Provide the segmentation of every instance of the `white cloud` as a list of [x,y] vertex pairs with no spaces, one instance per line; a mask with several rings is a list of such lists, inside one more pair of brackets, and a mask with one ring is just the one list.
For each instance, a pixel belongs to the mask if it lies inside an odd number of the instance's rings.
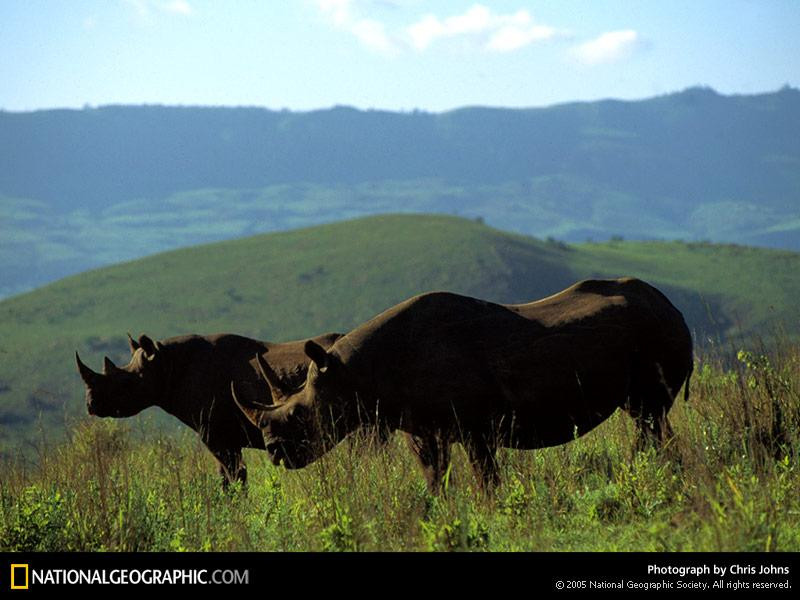
[[572,48],[571,55],[580,62],[588,66],[616,62],[629,57],[641,44],[641,37],[635,30],[620,30],[603,33],[598,37]]
[[441,19],[434,15],[428,15],[405,29],[413,47],[421,52],[440,39],[468,36],[479,39],[485,49],[494,51],[505,52],[516,50],[536,42],[550,39],[558,35],[558,31],[551,27],[535,23],[531,14],[525,9],[509,14],[496,14],[486,6],[475,4],[462,14]]
[[123,3],[131,7],[138,17],[143,18],[147,18],[150,14],[150,9],[148,0],[123,0]]
[[484,50],[496,52],[510,52],[540,41],[547,40],[561,34],[554,28],[536,23],[528,10],[520,10],[514,13],[498,14],[481,4],[475,4],[463,13],[442,18],[432,14],[425,15],[415,22],[394,32],[389,32],[383,22],[363,17],[358,9],[365,4],[356,0],[315,0],[318,8],[333,25],[352,34],[366,47],[388,54],[395,54],[410,48],[422,53],[439,40],[462,37],[474,39]]
[[360,42],[366,46],[388,54],[394,53],[397,49],[395,44],[387,33],[384,24],[379,21],[368,19],[358,19],[349,25],[350,31],[355,35]]
[[487,44],[487,49],[500,52],[507,52],[516,50],[536,42],[549,40],[559,34],[553,27],[541,25],[535,25],[533,26],[520,28],[520,27],[509,26],[501,28],[492,35]]
[[192,16],[193,10],[188,0],[123,0],[123,3],[131,7],[137,17],[141,20],[147,21],[152,18],[155,13],[166,13],[183,16]]
[[192,14],[193,12],[192,8],[187,0],[173,0],[163,4],[161,9],[166,12],[188,16]]
[[412,45],[419,50],[423,50],[429,46],[433,39],[441,35],[442,26],[439,20],[434,15],[428,15],[420,21],[408,27],[407,31],[411,40]]
[[330,17],[335,25],[342,27],[352,20],[352,0],[317,0],[317,4],[319,8],[326,16]]
[[351,33],[365,46],[385,54],[395,54],[398,50],[397,44],[387,32],[384,24],[379,21],[362,17],[355,8],[353,0],[315,0],[318,8],[336,27]]

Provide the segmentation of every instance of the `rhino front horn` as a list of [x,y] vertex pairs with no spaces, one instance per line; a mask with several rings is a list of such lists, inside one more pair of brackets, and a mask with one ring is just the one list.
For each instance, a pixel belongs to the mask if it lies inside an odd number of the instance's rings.
[[96,373],[84,364],[81,360],[77,351],[76,350],[75,357],[79,372],[84,382],[88,385],[90,385],[95,382],[100,375]]
[[235,403],[250,423],[261,429],[266,421],[267,413],[278,408],[273,405],[263,405],[247,399],[241,394],[237,392],[237,387],[235,382],[231,380],[230,388],[231,392],[231,396]]

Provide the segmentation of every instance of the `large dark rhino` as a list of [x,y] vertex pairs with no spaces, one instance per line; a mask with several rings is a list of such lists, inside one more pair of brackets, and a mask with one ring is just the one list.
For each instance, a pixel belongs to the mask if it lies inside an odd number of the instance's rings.
[[[89,414],[104,417],[130,417],[151,406],[159,406],[196,431],[219,463],[224,486],[235,479],[246,483],[246,468],[242,460],[242,448],[265,449],[263,435],[237,409],[230,392],[231,379],[239,382],[244,395],[256,398],[271,392],[258,374],[255,355],[266,357],[277,372],[277,385],[298,385],[305,380],[309,360],[304,351],[306,340],[284,343],[270,343],[230,334],[209,336],[187,335],[154,342],[144,334],[136,341],[129,336],[131,359],[129,365],[118,367],[106,357],[102,374],[96,373],[83,364],[76,351],[78,369],[87,389],[86,400]],[[329,348],[341,335],[332,333],[314,338],[315,347]]]
[[[448,467],[450,445],[457,441],[463,444],[483,485],[497,483],[495,455],[499,446],[529,450],[566,443],[592,430],[621,407],[637,421],[641,440],[661,443],[672,434],[666,416],[681,386],[688,383],[693,367],[692,338],[682,315],[661,292],[639,279],[584,280],[555,295],[529,304],[501,305],[445,292],[426,293],[398,304],[340,338],[328,350],[311,341],[304,348],[312,362],[304,386],[266,409],[235,396],[248,419],[262,429],[273,462],[297,469],[311,463],[362,424],[405,431],[433,492],[437,490]],[[268,381],[278,382],[269,365],[259,361]]]

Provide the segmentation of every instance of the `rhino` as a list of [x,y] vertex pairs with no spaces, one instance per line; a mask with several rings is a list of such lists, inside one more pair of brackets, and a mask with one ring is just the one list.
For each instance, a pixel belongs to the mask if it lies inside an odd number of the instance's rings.
[[[326,349],[314,341],[305,342],[305,351],[311,362],[304,385],[288,393],[282,388],[261,406],[241,397],[233,383],[234,399],[249,421],[262,431],[273,463],[300,469],[320,457],[362,425],[404,432],[433,494],[440,490],[450,462],[450,446],[457,441],[463,445],[481,485],[488,488],[499,482],[497,448],[534,449],[564,444],[591,431],[620,408],[636,420],[638,446],[653,442],[662,446],[673,434],[666,416],[683,384],[687,401],[693,365],[692,336],[680,311],[658,289],[636,278],[581,281],[550,297],[524,304],[498,304],[449,292],[429,292],[401,302],[351,331]],[[278,387],[280,378],[267,357],[255,360],[270,388]]]
[[[304,352],[305,340],[282,343],[271,343],[231,334],[220,334],[207,336],[187,335],[156,341],[143,334],[136,341],[128,334],[131,357],[128,365],[119,368],[106,356],[102,374],[94,372],[82,362],[76,351],[75,357],[80,375],[85,384],[87,409],[90,415],[119,418],[130,417],[151,406],[158,406],[197,432],[219,464],[223,487],[236,480],[246,484],[247,472],[242,457],[242,448],[265,449],[262,433],[243,417],[230,395],[230,380],[240,381],[240,387],[256,397],[270,391],[258,373],[254,356],[267,357],[277,373],[276,387],[296,385],[304,381],[310,360]],[[313,338],[314,345],[328,349],[342,334],[330,333]]]

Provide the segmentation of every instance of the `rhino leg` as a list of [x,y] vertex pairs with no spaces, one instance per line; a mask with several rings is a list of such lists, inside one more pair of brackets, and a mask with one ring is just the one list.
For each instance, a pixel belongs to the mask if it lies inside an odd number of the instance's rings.
[[409,447],[416,457],[422,469],[429,490],[431,494],[437,495],[452,483],[452,476],[449,472],[450,460],[450,441],[442,439],[440,435],[435,434],[422,436],[407,434],[405,436]]
[[668,441],[674,437],[674,432],[665,414],[659,415],[653,414],[649,414],[645,416],[634,416],[638,430],[636,446],[636,451],[641,451],[647,448],[650,444],[654,444],[659,448],[664,446]]
[[661,366],[657,363],[653,363],[646,368],[638,370],[634,375],[627,404],[623,407],[635,421],[638,429],[637,450],[642,450],[653,442],[659,448],[674,437],[674,432],[667,418],[667,414],[671,408],[678,390],[670,387],[665,378]]
[[379,424],[376,428],[376,439],[379,447],[387,447],[391,439],[394,432],[394,428],[386,425]]
[[357,447],[364,445],[371,449],[385,449],[391,440],[394,432],[394,428],[380,424],[375,425],[367,425],[363,426],[347,438],[352,447]]
[[500,479],[499,474],[499,470],[496,458],[497,445],[493,440],[491,436],[483,436],[477,435],[466,441],[464,445],[471,462],[475,474],[481,487],[486,491],[490,490],[499,484]]
[[226,449],[213,452],[219,463],[219,471],[222,478],[222,486],[224,490],[228,489],[230,483],[238,481],[242,482],[242,487],[245,487],[247,482],[247,470],[245,464],[243,463],[241,449]]

